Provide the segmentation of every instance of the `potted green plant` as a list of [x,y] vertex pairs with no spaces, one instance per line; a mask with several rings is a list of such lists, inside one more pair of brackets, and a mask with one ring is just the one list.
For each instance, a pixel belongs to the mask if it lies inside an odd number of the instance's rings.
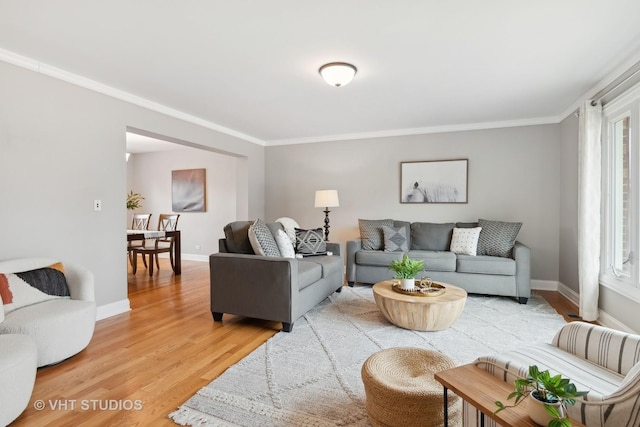
[[410,259],[407,254],[404,254],[402,260],[395,260],[390,263],[389,270],[395,271],[395,278],[401,280],[401,288],[407,290],[412,290],[415,286],[415,278],[419,272],[423,269],[423,261]]
[[138,193],[135,193],[131,190],[129,194],[127,195],[127,199],[126,204],[127,210],[133,210],[142,207],[141,201],[144,200],[144,197]]
[[587,395],[587,391],[577,391],[576,387],[570,380],[559,375],[552,376],[548,370],[540,371],[536,364],[529,367],[528,377],[515,380],[515,391],[508,396],[509,400],[515,398],[514,405],[507,406],[499,401],[494,402],[498,408],[495,413],[499,412],[507,408],[516,406],[526,398],[531,396],[528,406],[530,418],[539,425],[551,427],[572,427],[567,414],[567,406],[575,404],[576,398]]

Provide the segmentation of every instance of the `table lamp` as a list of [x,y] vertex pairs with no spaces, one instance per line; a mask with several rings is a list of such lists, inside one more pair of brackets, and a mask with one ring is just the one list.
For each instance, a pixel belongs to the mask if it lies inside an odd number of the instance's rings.
[[330,207],[339,207],[339,203],[338,194],[337,190],[319,190],[315,192],[315,208],[324,207],[325,218],[324,222],[325,222],[324,228],[325,232],[325,241],[328,241],[330,224],[329,226],[329,217]]

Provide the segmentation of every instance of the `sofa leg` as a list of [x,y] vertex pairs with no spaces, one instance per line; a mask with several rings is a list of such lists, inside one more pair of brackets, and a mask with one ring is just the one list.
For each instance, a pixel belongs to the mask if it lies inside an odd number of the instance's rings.
[[342,291],[342,287],[344,286],[339,286],[341,287],[337,288],[335,292],[341,293],[340,292]]
[[282,322],[282,331],[287,332],[291,332],[291,331],[293,327],[293,323]]
[[528,298],[524,297],[518,297],[518,302],[521,304],[527,304],[528,300]]
[[351,281],[349,281],[348,284],[349,287],[354,287],[355,282]]
[[221,321],[223,316],[223,313],[217,312],[212,312],[213,317],[214,321]]

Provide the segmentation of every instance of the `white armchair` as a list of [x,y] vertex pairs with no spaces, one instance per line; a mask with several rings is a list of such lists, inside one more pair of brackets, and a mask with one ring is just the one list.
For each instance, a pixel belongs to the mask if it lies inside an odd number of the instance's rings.
[[511,384],[516,378],[526,376],[529,365],[536,365],[541,369],[547,369],[553,374],[559,374],[572,380],[579,390],[590,391],[584,399],[578,399],[575,405],[568,408],[570,416],[588,427],[636,427],[640,425],[640,336],[582,322],[572,322],[562,327],[550,344],[533,345],[496,356],[481,357],[474,362],[480,367]]
[[[93,274],[88,270],[75,264],[63,262],[65,276],[69,290],[70,298],[49,300],[19,308],[5,314],[2,304],[0,304],[0,334],[20,334],[29,336],[36,342],[38,353],[37,366],[40,367],[60,362],[82,351],[89,343],[93,335],[96,319],[96,306],[94,292],[94,281]],[[54,264],[60,260],[44,258],[24,258],[0,261],[0,273],[15,273],[37,269]]]

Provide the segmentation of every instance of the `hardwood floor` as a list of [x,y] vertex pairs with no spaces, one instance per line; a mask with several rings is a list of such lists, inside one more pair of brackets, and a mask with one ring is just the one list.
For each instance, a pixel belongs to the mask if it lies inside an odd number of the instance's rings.
[[[39,369],[30,405],[11,426],[131,426],[136,425],[175,426],[166,416],[193,394],[280,330],[280,323],[255,320],[226,315],[223,322],[213,322],[209,307],[208,263],[183,261],[181,276],[174,276],[167,261],[161,260],[161,270],[150,279],[144,268],[134,276],[129,269],[129,295],[132,311],[97,322],[95,333],[87,349],[75,356],[56,365]],[[557,292],[539,292],[568,320],[574,320],[566,315],[577,312],[577,308]],[[44,409],[36,410],[38,400],[44,402]]]

